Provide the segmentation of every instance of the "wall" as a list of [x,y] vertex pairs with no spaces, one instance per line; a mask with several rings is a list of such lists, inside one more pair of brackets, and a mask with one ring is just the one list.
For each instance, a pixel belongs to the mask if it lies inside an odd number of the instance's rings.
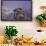
[[[4,34],[4,30],[6,25],[13,25],[17,27],[18,31],[19,31],[18,36],[21,36],[23,34],[25,36],[31,36],[31,34],[37,34],[36,33],[37,28],[38,29],[42,29],[46,31],[46,28],[40,27],[36,21],[35,19],[36,15],[40,14],[41,13],[40,8],[40,6],[45,5],[46,5],[46,0],[34,0],[32,1],[33,9],[32,7],[33,12],[32,15],[33,13],[32,17],[32,21],[27,21],[29,22],[25,21],[27,22],[22,21],[24,22],[20,22],[8,21],[0,21],[0,35],[3,34]],[[32,33],[32,32],[33,32],[34,33]]]

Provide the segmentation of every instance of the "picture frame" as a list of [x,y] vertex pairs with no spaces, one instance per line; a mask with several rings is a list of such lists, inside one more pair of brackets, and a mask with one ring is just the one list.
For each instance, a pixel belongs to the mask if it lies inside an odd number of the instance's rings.
[[1,21],[32,21],[32,0],[1,0]]

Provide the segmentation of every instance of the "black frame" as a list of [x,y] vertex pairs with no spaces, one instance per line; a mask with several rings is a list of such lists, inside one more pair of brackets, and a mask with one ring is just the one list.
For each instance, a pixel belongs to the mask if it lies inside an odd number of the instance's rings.
[[[1,21],[4,21],[4,20],[2,20],[2,5],[3,5],[3,0],[1,0]],[[32,0],[28,0],[31,1],[31,12],[33,7],[32,6],[33,4],[32,4]],[[31,16],[31,21],[32,21],[32,16]],[[5,21],[8,21],[8,20],[5,20]],[[28,21],[30,21],[29,19]],[[21,1],[21,0],[20,0]],[[32,15],[32,14],[31,14]],[[11,20],[10,20],[11,21]],[[26,21],[27,21],[27,20]]]

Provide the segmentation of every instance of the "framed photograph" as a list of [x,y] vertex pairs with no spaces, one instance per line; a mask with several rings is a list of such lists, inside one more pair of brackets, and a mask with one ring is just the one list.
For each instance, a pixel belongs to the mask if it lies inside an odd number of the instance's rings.
[[32,21],[32,0],[1,0],[1,21]]

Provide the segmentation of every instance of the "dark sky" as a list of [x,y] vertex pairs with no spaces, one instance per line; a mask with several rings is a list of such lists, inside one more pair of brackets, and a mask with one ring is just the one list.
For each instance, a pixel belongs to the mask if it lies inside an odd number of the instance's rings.
[[30,0],[3,0],[6,1],[32,1]]

